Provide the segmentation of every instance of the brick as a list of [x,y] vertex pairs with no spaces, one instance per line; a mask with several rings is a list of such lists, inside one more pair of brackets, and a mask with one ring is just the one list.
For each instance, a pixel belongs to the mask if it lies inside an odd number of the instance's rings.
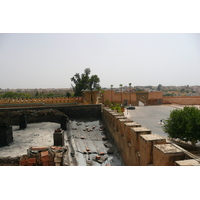
[[49,157],[47,156],[43,157],[41,157],[42,164],[44,162],[49,162]]
[[105,137],[102,137],[102,140],[107,140],[107,137],[103,136]]
[[96,157],[96,160],[100,160],[101,158],[98,154]]
[[24,166],[27,165],[27,161],[25,160],[21,160],[19,164],[20,166]]
[[41,152],[41,157],[45,157],[49,155],[48,151],[45,151]]
[[62,147],[56,146],[52,146],[50,147],[54,150],[58,150],[62,149]]
[[47,150],[49,148],[47,147],[31,147],[31,150]]
[[36,162],[36,158],[29,158],[27,161],[28,164],[35,164]]
[[43,162],[43,166],[49,166],[49,163],[47,162]]

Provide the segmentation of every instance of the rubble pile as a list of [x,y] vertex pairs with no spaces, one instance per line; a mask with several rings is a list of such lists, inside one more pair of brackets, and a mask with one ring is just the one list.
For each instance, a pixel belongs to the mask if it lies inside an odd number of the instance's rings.
[[55,146],[51,146],[49,147],[30,147],[27,151],[27,155],[23,155],[20,159],[19,164],[21,166],[62,166],[63,164],[63,155],[67,150],[67,148],[65,147]]

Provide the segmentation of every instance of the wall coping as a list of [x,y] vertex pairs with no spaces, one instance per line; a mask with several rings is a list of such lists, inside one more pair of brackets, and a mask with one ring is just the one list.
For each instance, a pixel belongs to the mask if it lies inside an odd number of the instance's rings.
[[124,119],[119,119],[120,122],[132,122],[134,121],[126,118]]
[[113,116],[117,119],[127,119],[127,117],[123,116]]
[[151,132],[151,130],[145,127],[135,127],[131,129],[135,130],[133,131],[136,132]]
[[149,141],[154,141],[167,140],[161,136],[157,134],[152,133],[152,134],[143,135],[139,136],[142,137],[144,140]]
[[141,126],[139,123],[135,122],[127,122],[129,123],[125,123],[125,125],[130,127],[133,126]]
[[175,154],[184,153],[179,149],[170,144],[158,144],[153,146],[162,152],[166,154]]
[[180,166],[200,166],[200,163],[194,159],[187,159],[189,160],[185,160],[175,161],[176,164]]

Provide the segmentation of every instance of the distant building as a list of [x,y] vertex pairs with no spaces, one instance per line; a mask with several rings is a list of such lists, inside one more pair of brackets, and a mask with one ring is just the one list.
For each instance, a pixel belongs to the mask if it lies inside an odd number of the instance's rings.
[[195,86],[193,90],[197,93],[199,93],[200,95],[200,86]]

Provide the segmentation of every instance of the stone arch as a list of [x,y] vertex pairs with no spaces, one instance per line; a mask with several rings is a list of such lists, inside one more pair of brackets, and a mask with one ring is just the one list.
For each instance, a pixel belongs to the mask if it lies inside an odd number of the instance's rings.
[[139,101],[142,101],[140,102],[144,103],[144,105],[148,105],[148,92],[143,92],[145,91],[139,92],[141,91],[137,92],[136,93],[136,105],[138,106],[139,105]]

